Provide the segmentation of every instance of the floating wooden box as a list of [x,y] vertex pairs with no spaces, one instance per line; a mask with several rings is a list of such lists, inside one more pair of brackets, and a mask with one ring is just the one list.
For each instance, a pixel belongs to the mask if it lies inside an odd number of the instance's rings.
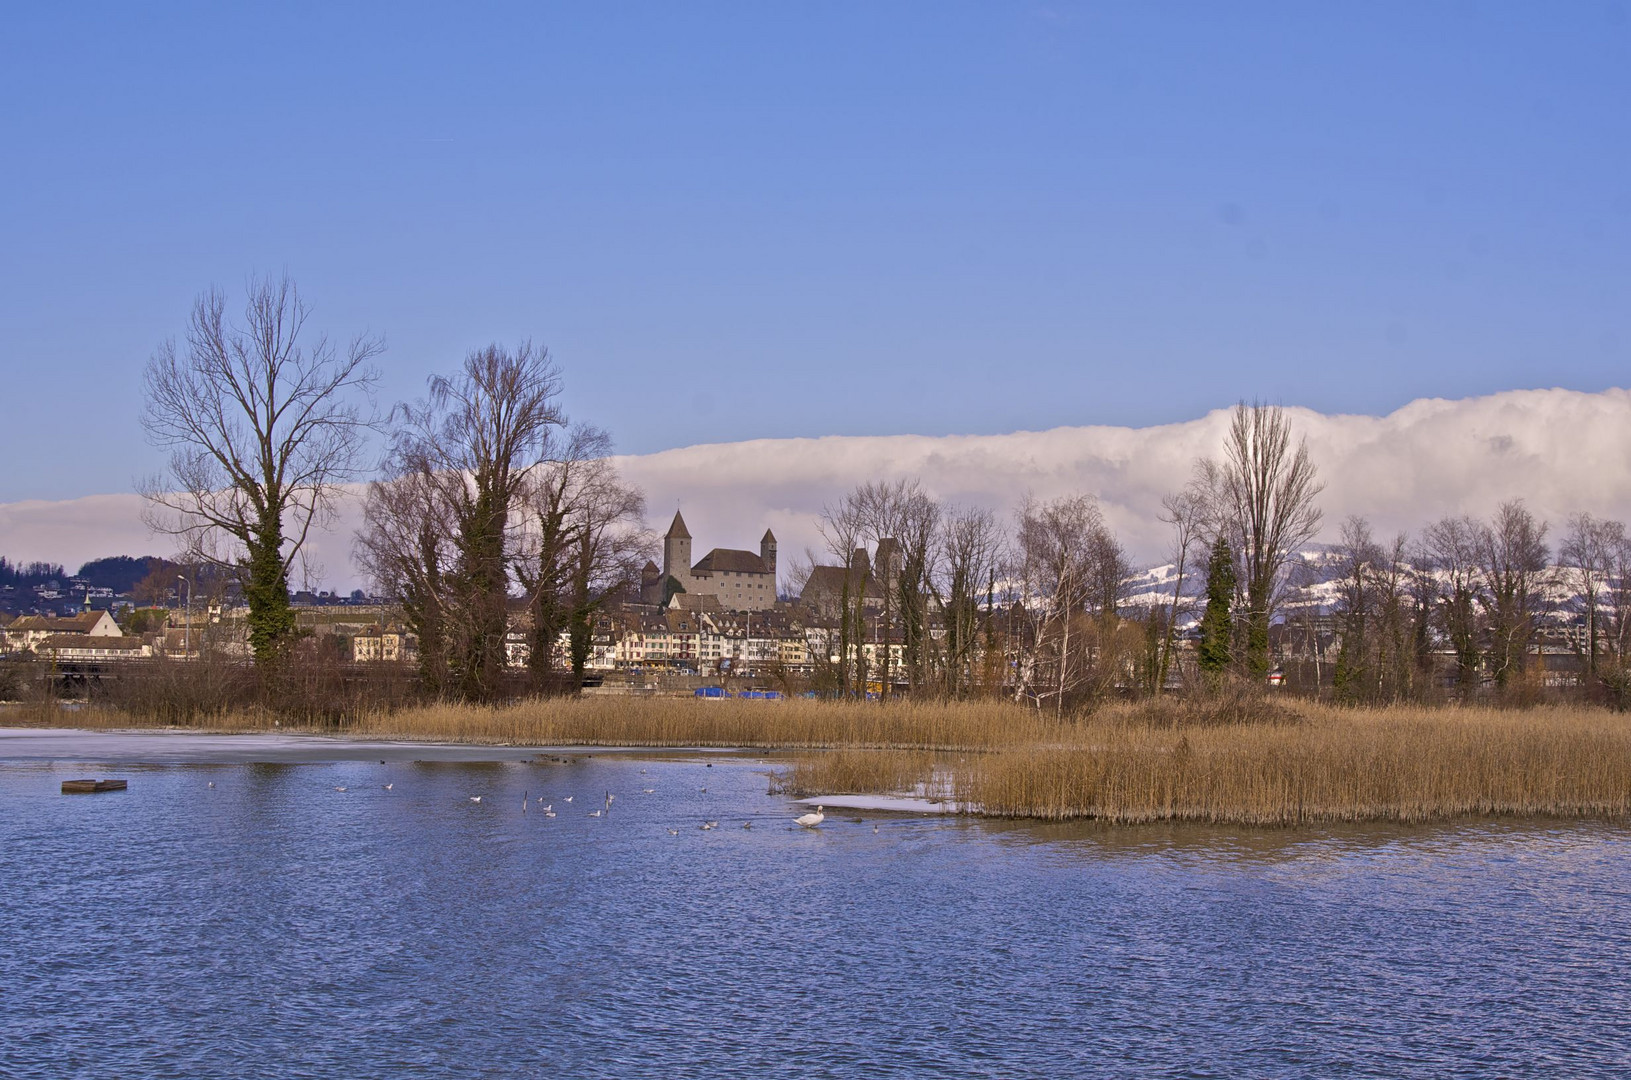
[[63,781],[61,787],[62,794],[93,793],[126,790],[128,781],[122,779],[77,779]]

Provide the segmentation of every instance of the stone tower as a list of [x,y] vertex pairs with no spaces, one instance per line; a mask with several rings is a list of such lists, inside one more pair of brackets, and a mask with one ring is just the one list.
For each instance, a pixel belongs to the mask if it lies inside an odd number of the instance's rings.
[[691,550],[692,538],[679,511],[677,511],[663,542],[663,573],[665,577],[673,577],[682,587],[689,588],[691,583],[692,554]]
[[761,540],[760,549],[761,558],[774,584],[776,579],[777,569],[777,542],[771,530],[767,529]]

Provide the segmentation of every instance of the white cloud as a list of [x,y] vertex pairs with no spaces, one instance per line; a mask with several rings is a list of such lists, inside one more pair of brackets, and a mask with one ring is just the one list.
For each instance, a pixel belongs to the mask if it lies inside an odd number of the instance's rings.
[[[899,436],[774,439],[697,446],[619,459],[624,476],[647,491],[651,522],[662,531],[676,507],[683,509],[699,555],[714,546],[754,548],[767,525],[777,533],[784,562],[818,543],[814,522],[823,505],[863,479],[916,476],[940,498],[1009,510],[1026,489],[1044,498],[1073,491],[1097,494],[1110,522],[1136,557],[1158,559],[1167,539],[1156,517],[1162,495],[1183,484],[1196,457],[1218,452],[1229,411],[1223,408],[1193,421],[1146,428],[1095,426],[989,436]],[[1419,399],[1384,417],[1325,415],[1303,409],[1290,410],[1298,431],[1304,433],[1327,489],[1321,499],[1330,533],[1347,513],[1366,514],[1380,534],[1412,529],[1445,513],[1487,514],[1502,500],[1523,496],[1537,513],[1559,524],[1573,510],[1631,518],[1631,391],[1616,389],[1595,393],[1527,389],[1462,400]],[[107,495],[65,501],[0,504],[0,553],[14,560],[50,559],[70,566],[106,554],[166,553],[166,540],[146,534],[135,495]],[[348,557],[354,512],[312,545],[325,584],[349,586],[357,577]]]

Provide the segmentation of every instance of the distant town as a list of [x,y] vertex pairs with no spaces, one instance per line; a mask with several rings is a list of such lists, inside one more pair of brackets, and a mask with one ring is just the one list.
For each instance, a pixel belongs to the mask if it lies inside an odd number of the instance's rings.
[[[900,588],[901,544],[889,537],[854,550],[848,566],[783,566],[774,534],[767,528],[756,549],[715,547],[693,561],[691,528],[677,511],[661,541],[661,565],[648,558],[635,581],[617,587],[596,609],[581,689],[609,693],[722,693],[732,686],[786,693],[826,690],[846,654],[855,667],[872,673],[869,693],[884,693],[883,671],[896,693],[911,690],[911,658],[900,616],[886,613],[886,598]],[[70,692],[119,676],[132,662],[249,661],[248,611],[236,576],[219,568],[156,557],[115,556],[88,562],[75,573],[51,563],[13,564],[0,556],[0,656],[41,663]],[[1318,545],[1300,554],[1298,580],[1272,628],[1270,685],[1320,693],[1341,684],[1345,633],[1354,634],[1353,608],[1364,601],[1343,590],[1343,552]],[[290,592],[300,652],[364,672],[394,666],[407,673],[419,662],[418,641],[398,600],[359,590]],[[1122,637],[1146,636],[1168,604],[1176,614],[1175,658],[1164,680],[1174,688],[1195,670],[1202,578],[1176,583],[1172,564],[1123,574],[1109,613]],[[989,595],[979,598],[967,679],[981,693],[1008,696],[1038,632],[1022,598],[993,582]],[[1568,567],[1557,567],[1550,596],[1526,651],[1542,685],[1567,688],[1585,680],[1588,613],[1581,596],[1567,589]],[[534,671],[535,627],[526,598],[510,598],[503,654],[511,673]],[[1439,634],[1419,648],[1424,672],[1442,688],[1454,688],[1462,674],[1454,641]],[[1134,645],[1123,648],[1113,681],[1131,691],[1149,679]],[[944,643],[948,629],[945,605],[930,604],[928,637]],[[562,629],[549,667],[570,674],[570,630]],[[843,612],[861,611],[857,632],[842,634]],[[1109,640],[1094,646],[1108,660]]]

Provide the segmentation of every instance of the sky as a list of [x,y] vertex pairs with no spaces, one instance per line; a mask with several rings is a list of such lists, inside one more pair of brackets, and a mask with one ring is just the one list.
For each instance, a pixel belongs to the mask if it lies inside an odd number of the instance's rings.
[[[1160,566],[1170,558],[1172,530],[1160,520],[1162,498],[1187,480],[1197,458],[1217,455],[1233,410],[1218,409],[1191,421],[1142,427],[1099,425],[991,435],[889,435],[764,439],[694,446],[614,459],[621,477],[647,494],[648,524],[663,533],[677,508],[682,511],[698,557],[716,547],[756,550],[767,527],[778,538],[782,581],[799,562],[834,563],[819,530],[820,514],[858,482],[912,479],[945,505],[991,509],[1007,527],[1027,495],[1040,501],[1091,492],[1135,567]],[[1577,391],[1555,389],[1506,391],[1472,398],[1418,399],[1383,417],[1325,414],[1294,407],[1286,412],[1317,466],[1326,539],[1334,539],[1348,515],[1363,516],[1384,543],[1403,533],[1419,538],[1422,527],[1445,516],[1490,517],[1503,502],[1519,498],[1545,524],[1554,550],[1576,512],[1626,521],[1631,513],[1631,390]],[[51,561],[72,569],[108,553],[166,551],[147,534],[139,496],[128,493],[49,501],[0,503],[0,530],[14,562]],[[370,585],[352,562],[352,537],[361,525],[361,486],[348,486],[331,529],[314,534],[294,575],[297,586],[345,591]],[[1611,468],[1582,467],[1585,462],[1619,463]]]
[[1149,427],[1196,420],[1238,399],[1259,397],[1328,414],[1386,415],[1419,398],[1459,399],[1536,386],[1595,393],[1631,380],[1631,11],[1624,2],[1568,3],[1192,4],[1072,3],[26,5],[8,9],[0,52],[0,503],[125,493],[164,464],[139,426],[142,365],[211,284],[238,298],[249,275],[288,271],[335,338],[366,330],[386,336],[379,405],[414,396],[474,346],[530,338],[549,347],[564,371],[569,413],[608,428],[626,454],[782,437],[996,435],[1071,426]]

